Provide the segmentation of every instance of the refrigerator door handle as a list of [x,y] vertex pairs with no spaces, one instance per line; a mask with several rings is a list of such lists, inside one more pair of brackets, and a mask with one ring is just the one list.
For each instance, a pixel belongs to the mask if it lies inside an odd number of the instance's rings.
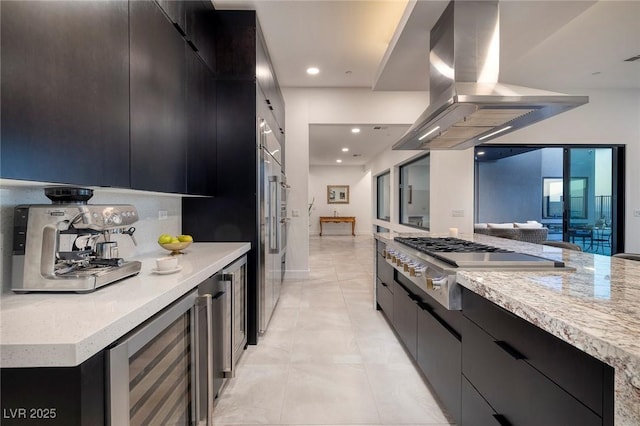
[[280,251],[278,217],[278,209],[279,207],[277,202],[278,186],[277,176],[269,176],[269,205],[268,207],[269,211],[268,215],[269,233],[269,248],[271,253],[277,253]]

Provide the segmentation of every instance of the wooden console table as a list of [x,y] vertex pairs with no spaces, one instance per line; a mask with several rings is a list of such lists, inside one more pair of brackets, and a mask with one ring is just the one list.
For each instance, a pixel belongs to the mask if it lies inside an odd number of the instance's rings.
[[337,216],[339,217],[319,217],[320,227],[320,236],[322,236],[322,227],[323,223],[351,223],[352,232],[351,232],[354,237],[355,233],[356,217],[343,217]]

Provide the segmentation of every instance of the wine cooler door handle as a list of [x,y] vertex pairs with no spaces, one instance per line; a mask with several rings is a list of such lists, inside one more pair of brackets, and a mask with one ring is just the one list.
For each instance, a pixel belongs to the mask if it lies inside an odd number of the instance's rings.
[[213,316],[212,299],[211,295],[206,295],[207,338],[207,348],[206,352],[207,356],[207,426],[213,426],[213,406],[215,394],[214,390],[213,375],[214,366],[213,364],[214,360],[213,347]]
[[234,373],[232,359],[232,336],[231,332],[232,328],[232,302],[231,282],[225,280],[225,287],[227,295],[222,304],[223,310],[223,325],[222,334],[223,338],[222,342],[223,362],[223,371],[224,377],[233,377]]

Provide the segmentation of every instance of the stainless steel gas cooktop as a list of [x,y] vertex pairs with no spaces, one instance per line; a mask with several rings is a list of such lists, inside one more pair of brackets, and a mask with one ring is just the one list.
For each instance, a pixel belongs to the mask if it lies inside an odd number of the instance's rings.
[[564,263],[536,256],[514,252],[513,251],[456,238],[413,237],[409,238],[403,237],[395,237],[394,240],[435,258],[455,267],[471,268],[476,267],[517,268],[525,267],[530,268],[553,268],[564,267]]
[[403,275],[448,309],[456,310],[461,308],[461,293],[460,288],[456,281],[456,272],[463,269],[484,270],[488,271],[515,270],[543,271],[547,270],[571,270],[563,262],[532,255],[520,253],[492,246],[455,238],[417,237],[395,237],[393,243],[389,242],[383,254],[384,260],[392,265],[399,273]]

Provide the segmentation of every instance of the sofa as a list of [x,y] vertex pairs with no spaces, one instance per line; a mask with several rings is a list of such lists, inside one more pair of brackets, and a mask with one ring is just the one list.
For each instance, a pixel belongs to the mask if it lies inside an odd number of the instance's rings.
[[474,233],[481,234],[527,242],[539,244],[547,240],[548,232],[548,228],[544,227],[541,223],[534,221],[529,221],[522,223],[517,222],[509,223],[480,223],[474,224]]

